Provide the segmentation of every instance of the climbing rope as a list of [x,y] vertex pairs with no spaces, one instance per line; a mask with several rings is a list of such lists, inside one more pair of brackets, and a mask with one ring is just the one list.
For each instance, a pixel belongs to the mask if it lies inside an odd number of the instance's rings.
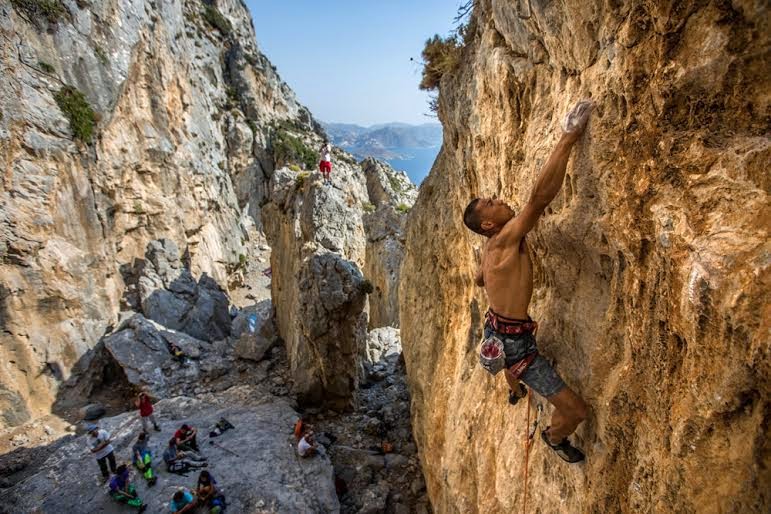
[[532,401],[532,390],[528,387],[527,402],[527,409],[525,433],[525,458],[523,474],[524,472],[524,492],[522,513],[527,514],[528,490],[528,479],[529,457],[531,447],[533,443],[535,434],[536,434],[543,408],[542,404],[537,404],[535,418],[532,427],[530,425],[530,416]]
[[532,393],[530,388],[528,388],[527,401],[527,410],[525,432],[525,438],[524,442],[525,446],[524,479],[524,492],[522,513],[526,514],[527,510],[528,490],[528,475],[529,455],[531,444],[531,440],[529,436],[531,402]]

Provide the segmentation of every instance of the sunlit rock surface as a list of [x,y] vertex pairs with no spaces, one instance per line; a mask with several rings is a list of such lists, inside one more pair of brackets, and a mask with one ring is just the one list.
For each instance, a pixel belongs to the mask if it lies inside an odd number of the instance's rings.
[[524,2],[481,0],[475,4],[471,42],[463,51],[459,68],[442,79],[438,114],[444,126],[444,147],[410,214],[400,290],[402,338],[412,396],[413,426],[431,499],[436,512],[510,512],[522,510],[526,406],[508,406],[503,376],[492,378],[476,364],[486,298],[473,283],[477,264],[472,250],[483,242],[462,225],[462,210],[474,196],[497,194],[519,211],[558,136],[561,117],[576,100],[591,96],[597,105],[585,135],[575,147],[564,186],[528,240],[536,264],[531,316],[540,322],[539,347],[571,387],[588,400],[593,412],[574,438],[588,453],[585,464],[567,465],[536,439],[530,456],[528,509],[541,512],[766,512],[769,504],[767,442],[769,399],[768,293],[769,33],[767,6],[759,2],[707,3],[681,2]]

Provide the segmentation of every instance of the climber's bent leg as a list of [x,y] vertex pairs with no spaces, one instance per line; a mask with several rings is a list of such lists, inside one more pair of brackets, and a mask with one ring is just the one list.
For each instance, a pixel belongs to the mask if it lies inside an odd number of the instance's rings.
[[557,393],[547,397],[547,399],[555,408],[547,435],[550,442],[556,444],[560,442],[566,437],[574,432],[578,425],[588,417],[588,406],[579,396],[568,387],[564,387]]
[[511,405],[516,405],[520,399],[525,397],[527,394],[527,390],[524,386],[512,373],[509,369],[504,369],[504,375],[509,388],[509,398],[508,400]]

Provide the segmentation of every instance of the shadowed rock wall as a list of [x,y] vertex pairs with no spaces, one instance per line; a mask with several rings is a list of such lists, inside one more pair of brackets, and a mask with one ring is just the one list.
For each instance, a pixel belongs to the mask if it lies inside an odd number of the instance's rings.
[[462,209],[474,196],[496,194],[520,209],[558,136],[560,119],[574,101],[591,95],[597,105],[586,134],[574,149],[563,188],[528,239],[535,262],[535,287],[530,314],[540,322],[539,346],[571,387],[588,400],[593,412],[575,438],[588,454],[586,464],[568,466],[536,440],[530,460],[529,508],[542,512],[764,512],[768,507],[769,346],[768,337],[769,103],[769,15],[763,2],[529,1],[479,0],[473,14],[469,44],[464,48],[458,69],[442,77],[438,112],[444,127],[444,146],[410,214],[400,292],[402,337],[412,397],[413,426],[432,502],[437,512],[507,512],[522,509],[525,406],[508,406],[503,376],[492,378],[476,364],[486,298],[473,282],[477,264],[472,250],[483,242],[462,225]]

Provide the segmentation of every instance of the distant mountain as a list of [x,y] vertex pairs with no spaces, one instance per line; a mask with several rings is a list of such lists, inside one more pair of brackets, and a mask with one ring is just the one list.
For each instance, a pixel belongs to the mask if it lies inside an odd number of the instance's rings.
[[432,123],[417,125],[411,125],[403,123],[391,123],[374,125],[370,127],[365,127],[353,124],[337,123],[323,123],[332,143],[343,148],[361,158],[372,156],[383,159],[393,158],[404,154],[405,149],[422,149],[440,147],[442,140],[442,128],[440,124]]
[[442,143],[442,126],[437,123],[429,123],[418,125],[412,125],[404,123],[387,123],[364,127],[356,124],[338,123],[322,123],[333,144],[344,149],[360,159],[371,156],[389,162],[394,168],[406,171],[415,184],[419,184],[428,172]]

